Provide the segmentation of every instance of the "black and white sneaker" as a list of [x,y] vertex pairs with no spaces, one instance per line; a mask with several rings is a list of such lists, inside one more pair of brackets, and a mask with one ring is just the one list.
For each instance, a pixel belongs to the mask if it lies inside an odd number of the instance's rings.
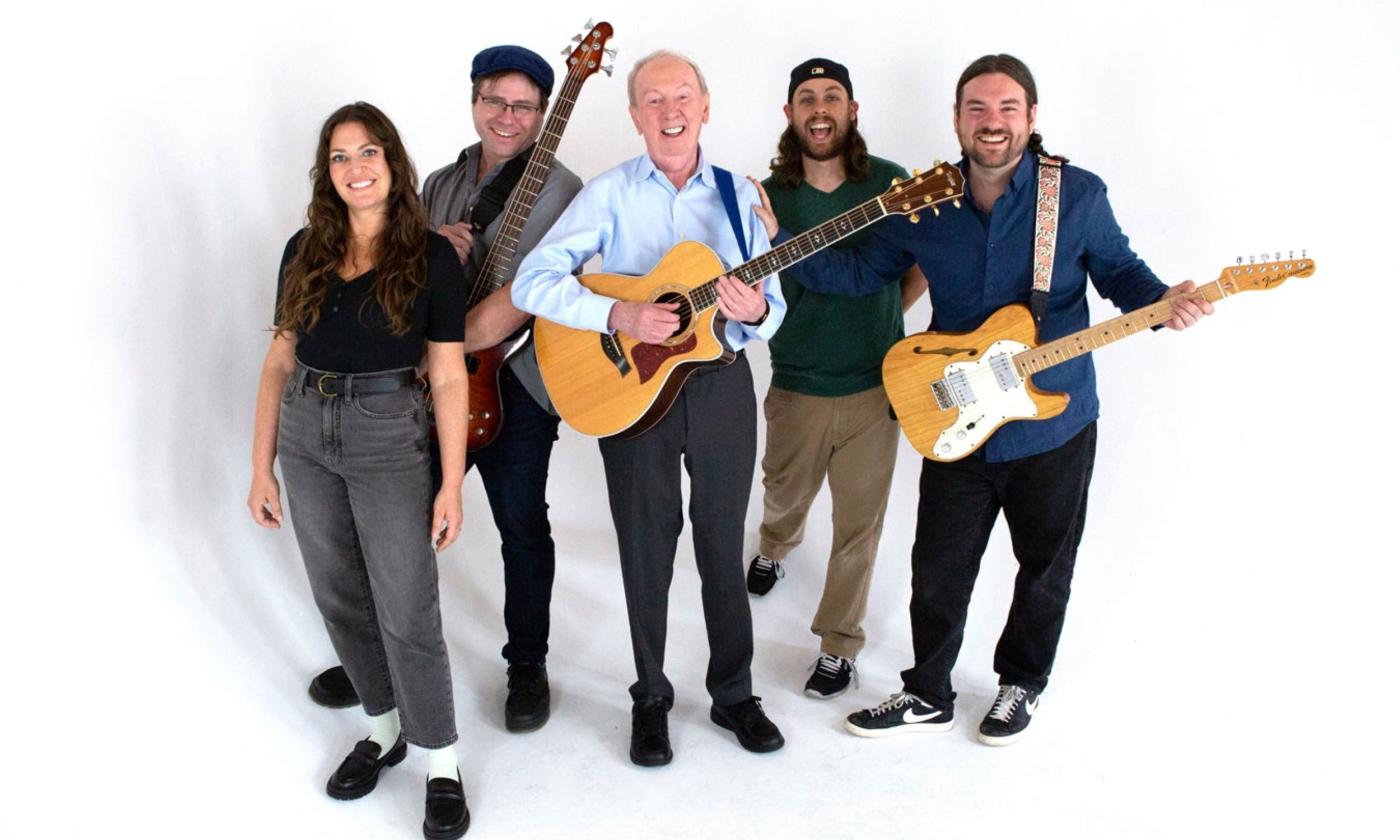
[[978,738],[982,743],[994,746],[1006,746],[1014,743],[1022,736],[1039,704],[1039,693],[1019,686],[1004,685],[999,687],[997,697],[987,715],[980,724]]
[[761,596],[767,594],[784,575],[780,560],[771,559],[759,553],[752,558],[748,569],[746,581],[747,590],[752,594]]
[[812,666],[812,674],[806,683],[804,690],[807,695],[821,699],[832,699],[846,692],[853,682],[858,687],[859,679],[854,660],[839,656],[822,653]]
[[898,692],[874,708],[858,711],[848,716],[845,725],[847,730],[853,734],[864,737],[882,737],[908,733],[925,733],[946,732],[953,727],[953,713],[951,709],[939,709],[925,702],[915,695],[905,692]]

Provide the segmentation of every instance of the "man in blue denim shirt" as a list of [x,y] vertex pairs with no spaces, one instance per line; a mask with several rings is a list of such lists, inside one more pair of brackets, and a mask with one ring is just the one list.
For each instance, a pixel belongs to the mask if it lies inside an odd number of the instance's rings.
[[[902,673],[904,688],[880,705],[848,716],[847,730],[864,737],[951,729],[954,697],[950,676],[962,639],[967,607],[985,547],[999,511],[1005,514],[1019,568],[1010,612],[993,661],[1001,682],[997,698],[978,730],[983,743],[1002,746],[1018,739],[1030,721],[1048,680],[1064,619],[1094,459],[1098,406],[1092,360],[1086,354],[1035,375],[1036,387],[1070,394],[1069,409],[1052,420],[1009,422],[971,456],[949,464],[924,460],[914,548],[911,617],[915,665]],[[865,244],[853,251],[826,250],[791,269],[802,285],[826,293],[869,294],[916,263],[928,278],[935,331],[972,331],[998,308],[1030,298],[1038,158],[1045,154],[1035,128],[1037,93],[1029,68],[1012,56],[991,54],[971,63],[958,82],[953,121],[965,158],[958,163],[966,178],[967,206],[917,227],[902,217],[877,224]],[[1052,340],[1088,326],[1087,281],[1125,312],[1170,295],[1179,297],[1170,327],[1181,330],[1212,310],[1209,303],[1180,296],[1196,288],[1190,281],[1168,289],[1130,248],[1113,215],[1102,180],[1085,170],[1064,165],[1051,287],[1039,327],[1039,340]]]

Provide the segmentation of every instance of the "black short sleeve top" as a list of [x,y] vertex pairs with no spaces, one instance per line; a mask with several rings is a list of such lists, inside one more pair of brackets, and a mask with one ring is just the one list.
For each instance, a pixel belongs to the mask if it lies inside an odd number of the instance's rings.
[[[363,373],[417,366],[424,352],[424,341],[463,342],[467,294],[460,262],[449,240],[431,231],[428,235],[426,286],[412,303],[410,330],[401,335],[394,335],[371,290],[378,274],[375,268],[355,278],[333,284],[323,302],[319,319],[311,332],[299,332],[296,356],[305,365],[319,370],[343,373]],[[296,232],[287,243],[278,274],[277,301],[280,306],[285,271],[295,255],[302,231]]]

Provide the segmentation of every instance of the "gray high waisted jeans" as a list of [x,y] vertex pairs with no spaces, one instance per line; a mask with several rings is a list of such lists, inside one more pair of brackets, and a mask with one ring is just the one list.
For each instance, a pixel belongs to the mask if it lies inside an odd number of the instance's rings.
[[374,716],[398,707],[405,741],[423,748],[437,748],[456,742],[450,667],[441,626],[436,558],[430,539],[432,493],[428,459],[427,425],[421,390],[413,384],[385,394],[324,396],[316,386],[322,373],[299,364],[283,390],[277,445],[291,516],[314,596],[334,648],[367,713]]

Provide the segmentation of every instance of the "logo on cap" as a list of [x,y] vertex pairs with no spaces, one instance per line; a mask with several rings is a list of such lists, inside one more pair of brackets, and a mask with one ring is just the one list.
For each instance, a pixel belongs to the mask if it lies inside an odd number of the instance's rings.
[[811,68],[810,75],[817,75],[824,74],[826,71],[824,67],[818,67]]

